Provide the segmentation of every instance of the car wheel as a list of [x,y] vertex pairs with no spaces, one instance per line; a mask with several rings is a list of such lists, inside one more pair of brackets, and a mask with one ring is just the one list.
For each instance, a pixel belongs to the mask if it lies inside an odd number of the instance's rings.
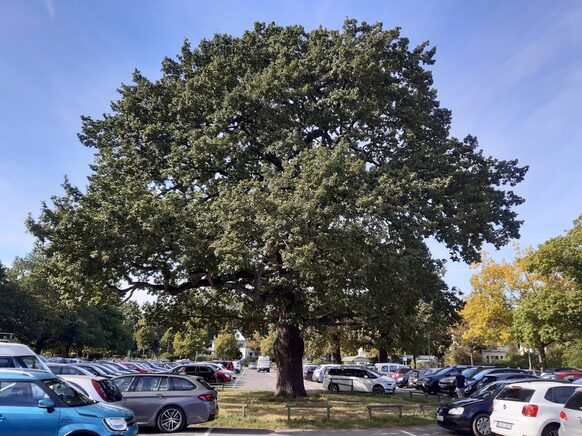
[[339,392],[339,386],[337,384],[331,383],[328,388],[330,392],[337,393]]
[[158,415],[156,422],[156,426],[158,430],[164,433],[171,433],[179,431],[185,426],[186,422],[186,418],[184,413],[181,408],[174,406],[170,406],[163,409]]
[[559,431],[560,425],[558,424],[550,424],[544,428],[543,433],[542,431],[542,436],[559,436]]
[[473,418],[472,423],[472,430],[475,436],[487,436],[492,434],[490,426],[490,419],[489,415],[485,414],[478,414]]
[[384,387],[380,385],[375,385],[373,388],[372,392],[376,394],[384,394],[385,392]]

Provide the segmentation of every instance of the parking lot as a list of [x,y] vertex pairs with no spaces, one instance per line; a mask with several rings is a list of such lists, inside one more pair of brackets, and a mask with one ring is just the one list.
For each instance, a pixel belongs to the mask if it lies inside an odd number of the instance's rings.
[[[202,425],[191,427],[175,435],[189,436],[193,435],[206,436],[242,436],[295,435],[299,433],[307,433],[311,436],[358,435],[383,436],[436,436],[449,435],[452,434],[436,426],[405,427],[399,428],[394,427],[388,428],[356,430],[293,430],[285,429],[279,430],[257,429],[235,429],[207,428]],[[276,384],[276,370],[272,369],[270,373],[259,373],[255,370],[249,370],[245,368],[234,383],[225,389],[236,389],[260,391],[273,391]],[[305,386],[308,393],[322,389],[322,384],[305,380]],[[140,434],[161,435],[152,431],[143,430]],[[403,394],[407,394],[407,390],[399,390]]]

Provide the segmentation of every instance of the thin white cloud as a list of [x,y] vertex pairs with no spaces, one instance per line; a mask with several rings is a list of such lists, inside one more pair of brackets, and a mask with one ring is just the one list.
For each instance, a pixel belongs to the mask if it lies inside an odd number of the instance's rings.
[[55,17],[55,8],[53,0],[44,0],[45,9],[46,9],[48,14],[51,19],[54,19]]

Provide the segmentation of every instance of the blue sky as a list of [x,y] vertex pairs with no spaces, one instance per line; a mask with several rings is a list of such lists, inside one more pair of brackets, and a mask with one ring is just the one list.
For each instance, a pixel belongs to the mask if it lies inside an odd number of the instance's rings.
[[[476,135],[486,153],[499,158],[517,158],[531,167],[525,181],[516,189],[527,201],[517,209],[524,223],[520,246],[534,246],[553,236],[563,233],[582,210],[582,2],[464,0],[418,1],[219,1],[17,0],[0,0],[0,262],[9,265],[15,256],[23,256],[31,249],[33,241],[23,225],[28,213],[38,214],[41,201],[61,192],[60,184],[65,174],[77,185],[84,186],[92,153],[79,144],[76,135],[80,129],[80,114],[97,116],[107,110],[119,84],[128,82],[135,67],[151,78],[158,78],[161,58],[177,54],[185,37],[194,45],[217,32],[240,34],[255,21],[274,21],[280,24],[301,24],[310,29],[320,25],[339,29],[345,17],[403,27],[401,32],[415,44],[427,39],[437,47],[436,64],[432,67],[441,104],[453,110],[453,134],[461,137],[469,133]],[[468,292],[470,271],[465,264],[448,264],[447,282]],[[498,252],[487,249],[496,259],[512,257],[510,246]],[[440,247],[434,246],[435,256],[447,255]]]

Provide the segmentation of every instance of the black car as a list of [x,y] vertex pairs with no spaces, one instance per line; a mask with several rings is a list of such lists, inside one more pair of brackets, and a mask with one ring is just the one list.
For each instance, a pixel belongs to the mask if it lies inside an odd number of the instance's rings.
[[217,383],[219,379],[216,368],[209,365],[199,364],[194,365],[182,365],[174,368],[169,372],[173,374],[197,376],[203,378],[204,381],[211,383]]
[[483,370],[477,373],[466,381],[465,395],[467,396],[471,394],[477,390],[477,386],[480,381],[485,377],[491,375],[505,373],[527,374],[525,370],[518,369],[512,368],[492,368]]
[[501,373],[497,373],[485,375],[475,386],[475,391],[479,390],[493,382],[509,380],[524,379],[539,379],[540,377],[533,375],[524,373],[508,372]]
[[442,405],[438,407],[436,416],[438,425],[449,430],[458,431],[471,431],[474,435],[479,436],[491,435],[489,418],[493,410],[493,401],[504,388],[506,384],[516,382],[515,378],[510,380],[500,381],[491,383],[477,391],[467,398],[458,400]]
[[319,367],[319,365],[305,365],[303,368],[303,378],[310,381],[312,380],[312,376],[315,369]]
[[[456,383],[456,375],[453,375],[442,378],[438,383],[438,391],[441,392],[446,393],[452,396],[454,395],[457,386]],[[494,368],[491,366],[478,366],[476,367],[469,367],[463,370],[461,374],[465,377],[465,380],[469,380],[476,374],[484,370]]]
[[417,381],[417,385],[425,392],[431,394],[439,392],[439,382],[442,378],[447,377],[453,377],[459,374],[464,370],[468,368],[468,366],[464,365],[462,366],[458,366],[446,367],[435,373],[428,376],[423,376]]

